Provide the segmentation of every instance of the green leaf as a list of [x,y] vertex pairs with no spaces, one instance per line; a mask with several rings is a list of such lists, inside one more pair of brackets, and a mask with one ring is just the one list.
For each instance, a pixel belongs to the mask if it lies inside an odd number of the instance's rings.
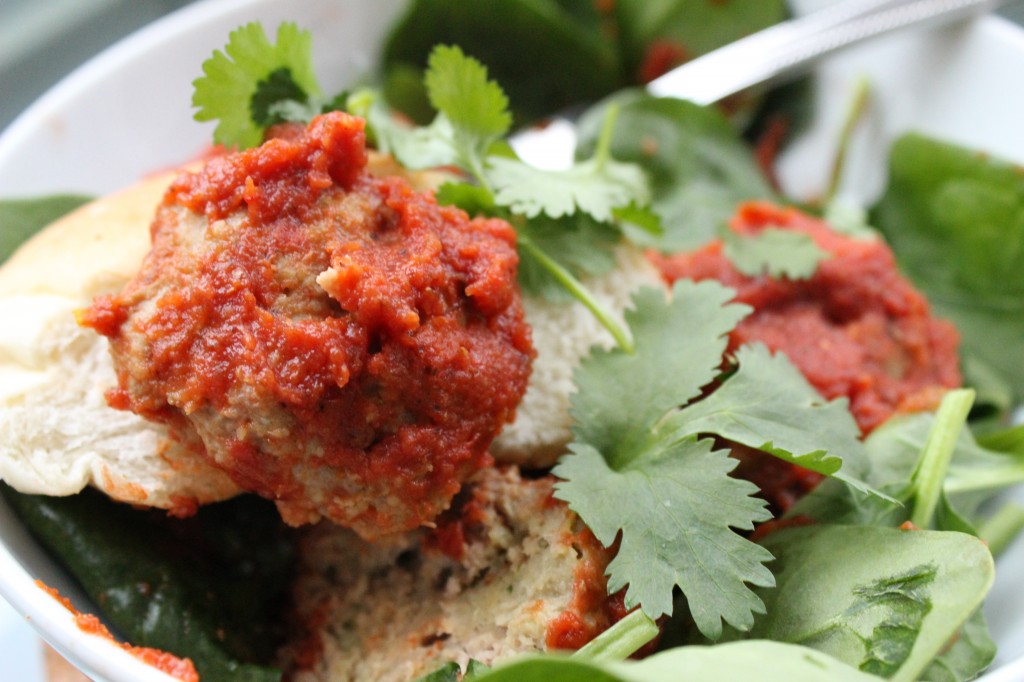
[[990,633],[985,619],[983,610],[979,608],[965,623],[958,634],[954,637],[948,649],[939,655],[928,667],[921,677],[930,682],[959,682],[976,678],[989,666],[995,657],[997,648]]
[[508,101],[499,84],[488,79],[486,68],[476,60],[467,56],[456,46],[437,45],[431,53],[424,83],[431,103],[438,111],[438,118],[451,126],[451,142],[461,166],[471,172],[479,180],[483,180],[486,155],[490,147],[507,133],[511,125],[511,114],[507,111]]
[[901,681],[917,680],[978,609],[993,580],[994,566],[990,553],[980,540],[960,533],[929,531],[905,531],[882,528],[819,525],[778,531],[767,536],[762,542],[775,556],[776,589],[759,591],[769,614],[759,620],[748,636],[810,646],[860,669]]
[[865,461],[859,428],[848,410],[846,398],[826,401],[783,354],[773,354],[763,346],[758,344],[739,348],[736,354],[738,370],[708,397],[687,407],[672,418],[673,426],[684,434],[714,433],[724,438],[766,451],[787,461],[841,480],[866,493],[871,491],[870,486],[842,468],[845,464],[853,473],[863,468]]
[[[621,241],[621,233],[613,226],[582,216],[557,220],[541,216],[532,220],[519,223],[518,233],[525,236],[540,249],[553,258],[577,278],[605,274],[615,267],[614,246]],[[568,302],[574,299],[564,286],[554,278],[550,271],[537,261],[529,249],[520,249],[520,260],[518,278],[524,291],[554,302]]]
[[889,188],[872,212],[872,222],[887,237],[904,272],[926,293],[937,314],[951,319],[961,332],[963,352],[993,367],[1011,386],[1017,404],[1024,395],[1024,298],[1024,270],[1020,266],[1024,253],[1024,174],[1019,166],[967,149],[913,134],[898,139],[891,150]]
[[737,642],[712,646],[689,646],[670,649],[639,660],[605,664],[554,655],[525,657],[499,666],[475,682],[680,682],[720,682],[724,680],[757,680],[761,682],[845,682],[877,682],[878,678],[861,672],[833,658],[807,647],[758,640]]
[[763,605],[746,584],[772,586],[772,573],[763,565],[772,555],[731,530],[752,530],[754,522],[770,519],[763,500],[753,497],[757,486],[726,475],[738,464],[726,450],[713,450],[711,440],[688,439],[647,449],[626,466],[614,470],[598,450],[581,443],[570,444],[571,454],[561,460],[555,474],[566,480],[556,485],[556,496],[568,502],[603,544],[610,545],[621,532],[618,551],[607,569],[610,594],[626,587],[626,607],[638,605],[653,619],[672,612],[672,588],[682,589],[697,627],[711,639],[719,637],[723,620],[741,630],[753,625],[753,614],[763,612]]
[[829,257],[829,253],[819,247],[809,235],[788,230],[768,227],[753,235],[741,235],[730,229],[719,230],[724,243],[724,253],[740,273],[750,277],[767,276],[776,279],[800,280],[809,278],[816,272],[821,261]]
[[615,44],[602,29],[603,19],[591,0],[412,0],[385,42],[382,60],[387,84],[386,95],[393,106],[424,123],[433,115],[420,105],[424,98],[413,86],[411,73],[424,71],[431,50],[438,44],[457,45],[484,64],[509,95],[518,125],[524,125],[570,105],[596,99],[624,85]]
[[278,608],[285,594],[292,565],[292,545],[273,506],[257,498],[245,498],[205,507],[190,520],[169,520],[164,512],[141,511],[113,502],[92,490],[68,497],[25,496],[3,485],[3,496],[42,543],[66,565],[95,603],[101,605],[107,622],[134,645],[158,648],[193,660],[204,682],[277,682],[282,675],[267,660],[280,642]]
[[610,592],[626,587],[626,606],[639,605],[652,619],[671,612],[674,587],[681,589],[698,630],[713,640],[721,634],[723,621],[738,629],[748,629],[762,606],[748,585],[772,585],[771,573],[762,565],[771,556],[733,531],[752,529],[754,523],[770,517],[752,484],[728,476],[737,463],[725,450],[715,450],[710,435],[758,447],[785,459],[837,477],[877,496],[882,495],[840,469],[845,455],[854,465],[863,462],[858,430],[843,401],[824,401],[788,361],[760,347],[743,348],[735,355],[740,368],[724,381],[719,375],[728,334],[750,308],[730,302],[735,294],[715,281],[678,281],[668,302],[660,291],[643,289],[634,296],[635,309],[625,314],[634,338],[635,352],[594,350],[577,369],[570,411],[575,421],[570,452],[555,467],[557,497],[566,501],[606,547],[618,541],[618,552],[608,568]]
[[601,135],[605,106],[619,106],[610,152],[618,161],[635,163],[645,171],[652,187],[652,207],[660,217],[665,229],[661,237],[649,236],[641,243],[669,252],[691,249],[710,241],[733,214],[737,204],[745,200],[771,198],[774,193],[765,180],[748,146],[720,112],[680,100],[650,97],[641,93],[628,91],[616,95],[607,103],[588,111],[579,121],[579,155],[584,158],[592,153]]
[[664,291],[643,288],[634,295],[635,309],[627,311],[625,316],[635,340],[636,352],[630,355],[618,351],[595,350],[574,375],[577,391],[571,402],[575,438],[594,447],[610,459],[613,468],[618,468],[646,447],[652,427],[670,412],[694,399],[717,377],[727,343],[727,335],[750,310],[746,305],[731,303],[735,292],[713,281],[695,282],[682,279],[673,286],[671,303],[666,302]]
[[467,57],[458,46],[438,45],[430,54],[425,80],[425,84],[431,104],[448,118],[454,127],[475,138],[495,138],[503,136],[510,130],[511,116],[508,110],[508,100],[500,86],[488,79],[487,70],[479,61]]
[[[1011,486],[1024,482],[1024,449],[1017,449],[1017,429],[991,434],[986,447],[982,446],[964,426],[962,414],[947,412],[940,414],[923,412],[895,416],[871,433],[865,441],[864,476],[866,483],[900,501],[903,506],[898,507],[862,494],[834,481],[825,481],[796,504],[789,514],[807,516],[821,522],[886,526],[895,527],[911,519],[921,501],[936,508],[926,527],[972,533],[984,520],[980,513],[983,504]],[[929,442],[944,441],[955,436],[955,441],[947,468],[929,460],[945,457],[945,448],[928,447]],[[927,474],[931,471],[941,473],[941,490],[936,489],[938,478]]]
[[581,211],[600,221],[611,221],[616,209],[622,209],[633,204],[645,204],[649,199],[649,191],[646,179],[637,165],[592,159],[577,163],[565,170],[540,170],[515,159],[491,158],[487,167],[487,177],[494,188],[496,202],[530,218],[543,214],[557,218]]
[[597,350],[578,368],[571,412],[575,419],[574,442],[553,473],[564,480],[556,485],[558,497],[568,502],[603,543],[610,546],[621,533],[618,554],[608,568],[610,592],[628,585],[626,605],[638,605],[653,619],[671,611],[673,586],[683,589],[698,626],[712,637],[721,631],[721,620],[747,628],[760,605],[745,584],[771,584],[771,574],[762,564],[771,556],[730,529],[751,529],[754,522],[770,518],[763,501],[752,497],[755,486],[727,475],[737,464],[726,451],[714,450],[710,440],[680,439],[658,426],[666,415],[699,395],[701,389],[715,378],[726,344],[726,335],[749,310],[746,306],[729,303],[733,292],[716,283],[681,281],[674,287],[670,305],[662,292],[645,288],[634,296],[636,308],[626,314],[636,345],[635,353]]
[[432,672],[417,678],[414,682],[459,682],[461,675],[461,666],[456,662],[452,661],[445,664]]
[[57,219],[89,201],[90,197],[75,195],[54,195],[40,198],[10,199],[0,201],[0,263],[4,262],[25,240]]
[[223,145],[244,148],[256,146],[262,142],[264,129],[280,120],[272,112],[275,104],[284,100],[304,103],[321,95],[313,69],[311,55],[311,34],[292,23],[283,23],[278,27],[276,44],[271,44],[261,24],[252,22],[233,31],[223,51],[216,51],[202,65],[204,75],[194,81],[193,105],[198,108],[194,118],[199,121],[218,120],[213,139]]

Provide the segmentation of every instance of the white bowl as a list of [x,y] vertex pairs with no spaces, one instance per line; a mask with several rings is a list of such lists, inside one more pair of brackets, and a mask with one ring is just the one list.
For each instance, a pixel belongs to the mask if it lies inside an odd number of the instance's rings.
[[[101,194],[132,183],[146,174],[201,153],[210,140],[211,127],[192,121],[191,81],[200,74],[201,61],[223,45],[229,32],[246,21],[260,20],[268,27],[289,19],[314,31],[314,56],[326,91],[335,91],[362,75],[374,62],[378,42],[404,0],[206,0],[179,11],[129,37],[75,71],[32,106],[0,136],[0,196],[43,195],[58,192]],[[1024,163],[1024,136],[1019,133],[1024,115],[1024,88],[1019,87],[1019,74],[1024,73],[1024,31],[1002,20],[991,18],[942,30],[893,36],[843,53],[821,67],[820,112],[812,128],[780,159],[780,175],[786,187],[797,196],[811,197],[821,192],[836,137],[854,81],[863,74],[871,77],[876,98],[854,143],[841,196],[856,202],[875,197],[884,185],[885,148],[895,135],[913,128]],[[56,588],[86,609],[89,601],[31,537],[6,505],[0,500],[0,593],[62,654],[98,682],[166,682],[170,678],[140,662],[111,643],[82,631],[65,608],[36,586],[36,578]],[[998,561],[998,577],[988,607],[989,622],[1001,649],[993,670],[983,678],[987,682],[1024,679],[1024,591],[1012,583],[1024,570],[1024,542],[1018,542]],[[796,3],[803,10],[829,0],[806,0]]]

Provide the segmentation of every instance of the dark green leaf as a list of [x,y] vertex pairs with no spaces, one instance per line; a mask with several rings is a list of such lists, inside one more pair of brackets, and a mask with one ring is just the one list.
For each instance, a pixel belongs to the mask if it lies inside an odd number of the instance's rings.
[[94,602],[102,606],[106,621],[133,644],[161,649],[193,660],[204,682],[277,682],[281,672],[266,666],[279,641],[280,608],[290,574],[292,562],[291,542],[273,506],[258,499],[244,498],[203,508],[195,518],[175,521],[161,512],[145,512],[109,501],[98,493],[88,492],[61,498],[23,495],[5,487],[4,496],[31,530],[80,582]]
[[4,262],[27,238],[57,219],[89,201],[90,197],[75,195],[54,195],[37,198],[0,200],[0,263]]
[[413,682],[459,682],[461,675],[461,668],[458,663],[453,661],[443,665],[436,670],[418,678]]
[[717,2],[706,0],[615,0],[614,14],[623,54],[625,71],[632,82],[638,82],[644,72],[643,63],[653,57],[657,49],[676,51],[681,58],[690,59],[783,20],[788,14],[785,0],[731,0],[727,2]]
[[507,93],[519,126],[573,104],[596,99],[623,85],[614,44],[600,29],[600,17],[591,0],[414,0],[387,39],[382,58],[387,81],[386,95],[393,106],[411,115],[421,114],[420,123],[431,119],[423,114],[423,95],[417,94],[408,73],[425,69],[430,51],[438,44],[457,45],[484,64],[493,78],[500,82]]
[[1024,395],[1024,297],[1024,268],[1019,267],[1024,257],[1024,173],[1021,168],[980,153],[912,134],[897,140],[891,152],[889,189],[872,212],[872,223],[885,234],[907,274],[927,294],[937,313],[954,321],[962,334],[963,351],[992,366],[1010,385],[1018,403]]

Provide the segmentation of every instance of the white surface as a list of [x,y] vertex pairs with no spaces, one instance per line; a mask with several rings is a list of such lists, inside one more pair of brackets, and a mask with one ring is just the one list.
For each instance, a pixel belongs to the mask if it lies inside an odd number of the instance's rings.
[[40,641],[34,630],[26,623],[22,615],[4,600],[0,598],[0,661],[3,661],[5,679],[16,680],[23,682],[43,682],[44,676]]
[[[103,193],[130,183],[149,172],[200,153],[209,139],[210,128],[191,121],[191,81],[200,74],[199,63],[224,42],[229,31],[247,20],[261,19],[268,28],[287,18],[313,30],[315,56],[328,93],[360,76],[373,61],[375,43],[402,0],[302,0],[212,0],[190,6],[124,41],[81,68],[22,115],[0,138],[0,195],[45,194],[60,191]],[[1019,86],[1024,67],[1024,33],[1002,21],[990,20],[933,33],[894,37],[845,53],[822,68],[821,113],[812,131],[781,159],[781,175],[787,187],[808,198],[823,191],[837,130],[857,77],[870,76],[876,95],[852,152],[842,196],[853,202],[874,196],[884,184],[884,149],[895,134],[912,127],[1024,162],[1024,88]],[[100,682],[154,682],[168,679],[112,646],[80,631],[62,606],[42,593],[34,583],[35,577],[59,588],[83,608],[88,604],[25,532],[5,506],[0,506],[0,593],[66,656]],[[986,682],[1024,681],[1024,659],[1007,666],[1008,661],[1024,656],[1024,592],[1014,584],[1024,567],[1024,544],[1019,543],[1000,561],[998,581],[989,604],[989,619],[1002,649],[997,663],[1004,668],[986,677]],[[22,622],[0,606],[0,661],[4,661],[3,678],[37,682],[39,654]],[[805,7],[828,0],[807,0],[796,4]]]

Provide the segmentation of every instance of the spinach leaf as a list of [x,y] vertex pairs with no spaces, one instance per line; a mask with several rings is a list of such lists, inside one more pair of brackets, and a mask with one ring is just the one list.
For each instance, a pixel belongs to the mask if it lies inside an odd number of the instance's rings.
[[638,661],[601,664],[573,657],[545,656],[525,657],[500,666],[478,677],[473,677],[474,682],[675,682],[679,680],[690,682],[718,682],[722,680],[758,680],[762,682],[819,682],[825,678],[833,682],[877,682],[878,678],[861,672],[827,655],[806,647],[767,641],[755,640],[708,646],[690,646],[671,649]]
[[909,277],[926,293],[937,313],[956,323],[962,335],[964,352],[975,362],[988,364],[1009,383],[1018,404],[1024,396],[1024,297],[1024,270],[1019,266],[1024,255],[1024,173],[1020,167],[977,152],[912,133],[897,140],[890,155],[890,183],[886,193],[872,211],[872,222],[888,239]]
[[996,653],[996,646],[991,636],[982,610],[978,609],[966,622],[948,650],[935,659],[921,677],[932,682],[957,682],[974,678],[990,664]]
[[736,205],[745,200],[771,198],[773,193],[755,161],[752,153],[726,118],[715,109],[703,107],[681,100],[651,97],[636,91],[626,91],[615,96],[606,103],[587,112],[580,120],[578,154],[584,158],[591,153],[600,135],[605,108],[609,103],[620,108],[610,149],[612,156],[619,161],[636,163],[646,171],[650,179],[653,195],[652,208],[661,218],[664,233],[641,240],[646,245],[670,252],[692,249],[716,237],[718,229],[733,215]]
[[4,262],[17,248],[24,241],[41,229],[67,213],[89,201],[89,197],[69,194],[23,199],[9,199],[0,201],[0,263]]
[[[767,615],[758,619],[748,636],[804,645],[826,653],[864,671],[898,680],[916,680],[933,662],[977,611],[994,578],[994,563],[988,550],[979,539],[960,533],[932,531],[906,531],[884,528],[821,525],[783,530],[767,535],[762,544],[776,556],[774,567],[777,583],[775,590],[758,590],[766,606]],[[991,661],[980,644],[969,657],[961,652],[945,660],[980,671]],[[977,634],[978,621],[973,620],[968,633],[982,643],[986,636]]]
[[716,2],[712,0],[617,0],[614,4],[615,24],[619,38],[624,70],[632,82],[641,82],[647,76],[656,75],[658,63],[670,59],[664,66],[673,66],[678,62],[695,57],[785,19],[788,12],[784,0],[732,0],[728,2]]
[[135,510],[90,491],[63,498],[23,495],[5,486],[2,494],[34,534],[74,575],[94,602],[101,606],[106,622],[134,645],[152,647],[192,659],[204,682],[277,682],[281,673],[266,665],[280,638],[278,609],[291,573],[292,549],[287,532],[271,504],[248,497],[205,507],[193,519],[169,520],[163,512]]
[[422,123],[433,117],[422,91],[415,83],[421,79],[431,50],[438,44],[457,45],[484,64],[490,74],[508,93],[519,126],[570,105],[599,98],[623,85],[615,45],[601,30],[602,18],[591,0],[413,0],[388,37],[383,52],[385,94],[392,105]]

